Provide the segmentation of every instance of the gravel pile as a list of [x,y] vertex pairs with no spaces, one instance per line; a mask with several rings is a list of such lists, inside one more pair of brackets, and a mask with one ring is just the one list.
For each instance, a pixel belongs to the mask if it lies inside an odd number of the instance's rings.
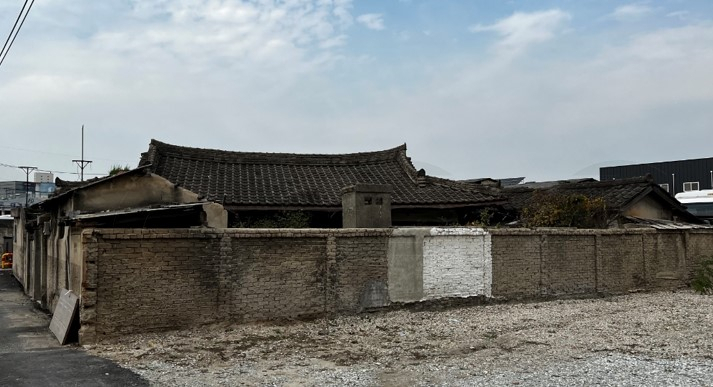
[[688,291],[678,291],[620,296],[607,298],[477,306],[427,311],[401,310],[277,325],[214,325],[183,331],[127,336],[115,342],[86,347],[94,354],[112,359],[142,375],[153,384],[160,386],[241,385],[300,386],[304,385],[363,386],[584,385],[624,385],[713,386],[713,297],[697,295]]

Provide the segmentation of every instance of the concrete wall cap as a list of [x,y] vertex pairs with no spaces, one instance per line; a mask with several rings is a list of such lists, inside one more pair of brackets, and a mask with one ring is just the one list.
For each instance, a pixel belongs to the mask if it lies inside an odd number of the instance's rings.
[[342,188],[342,193],[349,193],[353,192],[364,193],[393,193],[393,186],[389,184],[364,184],[360,183]]
[[435,236],[455,236],[478,235],[487,235],[490,233],[488,231],[482,228],[469,228],[463,227],[445,228],[435,227],[430,229],[430,235]]

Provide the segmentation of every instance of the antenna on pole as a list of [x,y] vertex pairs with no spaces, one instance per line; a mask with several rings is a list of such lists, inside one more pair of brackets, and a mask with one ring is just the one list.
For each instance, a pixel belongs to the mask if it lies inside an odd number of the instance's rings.
[[80,169],[80,181],[84,182],[83,177],[83,172],[86,166],[93,162],[92,161],[84,159],[84,125],[82,125],[82,130],[81,151],[81,159],[77,160],[77,159],[71,161],[75,162],[79,167]]
[[37,167],[29,166],[18,166],[18,168],[23,170],[26,174],[25,195],[26,199],[25,208],[28,207],[29,203],[29,174],[33,171],[37,169]]

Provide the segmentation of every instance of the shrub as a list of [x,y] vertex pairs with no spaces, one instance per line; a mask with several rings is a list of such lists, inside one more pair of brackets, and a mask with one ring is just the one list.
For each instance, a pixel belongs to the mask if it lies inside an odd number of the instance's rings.
[[122,166],[120,165],[112,165],[110,169],[109,174],[111,176],[124,172],[130,171],[131,170],[129,166],[129,165]]
[[702,261],[699,266],[694,273],[693,279],[691,283],[692,288],[699,294],[705,294],[709,295],[713,294],[713,257]]
[[567,194],[549,191],[534,191],[531,204],[524,208],[521,215],[524,225],[528,227],[567,227],[590,228],[606,228],[608,219],[606,206],[603,198],[599,197],[594,198],[579,194]]

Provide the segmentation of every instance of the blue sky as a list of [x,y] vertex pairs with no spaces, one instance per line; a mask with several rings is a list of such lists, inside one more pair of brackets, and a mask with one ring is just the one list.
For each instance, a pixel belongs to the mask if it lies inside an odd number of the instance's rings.
[[[246,151],[309,153],[346,153],[384,149],[407,143],[413,161],[432,175],[456,179],[525,176],[530,180],[564,179],[581,176],[598,177],[598,166],[712,156],[713,108],[713,2],[677,0],[627,2],[619,1],[292,0],[286,1],[168,0],[88,1],[38,0],[0,71],[0,123],[3,133],[1,164],[34,165],[46,170],[76,172],[72,159],[80,158],[80,125],[86,125],[85,158],[94,161],[87,173],[104,174],[114,164],[135,166],[151,138],[180,145]],[[7,35],[23,1],[0,1],[0,32]],[[0,166],[0,180],[25,178],[19,170]]]

